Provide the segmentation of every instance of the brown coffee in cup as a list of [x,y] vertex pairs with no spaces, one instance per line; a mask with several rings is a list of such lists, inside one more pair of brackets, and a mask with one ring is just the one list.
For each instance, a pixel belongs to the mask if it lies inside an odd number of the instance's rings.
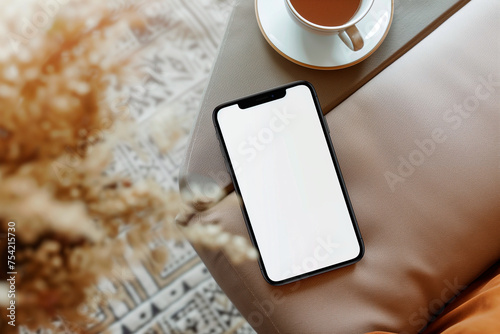
[[306,20],[314,24],[322,26],[340,26],[348,22],[355,14],[360,6],[361,0],[290,0],[291,5],[293,6],[296,12]]

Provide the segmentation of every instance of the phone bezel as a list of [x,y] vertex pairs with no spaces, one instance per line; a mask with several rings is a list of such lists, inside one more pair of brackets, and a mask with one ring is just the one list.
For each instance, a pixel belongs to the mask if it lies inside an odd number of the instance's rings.
[[236,104],[242,109],[244,109],[285,97],[288,89],[301,85],[306,86],[311,93],[315,106],[330,153],[348,210],[358,243],[360,251],[358,255],[352,259],[326,267],[315,270],[279,281],[275,281],[269,278],[265,267],[259,252],[259,266],[264,278],[269,284],[277,286],[290,283],[336,269],[351,265],[359,261],[363,257],[365,250],[364,244],[354,212],[341,171],[329,133],[329,129],[321,109],[318,97],[312,84],[306,81],[297,81],[291,83],[219,105],[214,110],[212,116],[217,136],[225,163],[237,194],[240,198],[240,206],[251,241],[254,246],[259,251],[258,243],[253,232],[251,223],[238,183],[227,149],[217,117],[219,111]]

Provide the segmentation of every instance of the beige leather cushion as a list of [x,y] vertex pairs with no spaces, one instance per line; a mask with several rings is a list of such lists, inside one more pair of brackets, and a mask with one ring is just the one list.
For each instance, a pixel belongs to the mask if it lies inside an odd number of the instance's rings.
[[319,71],[305,68],[286,60],[271,48],[261,34],[255,17],[254,0],[239,0],[232,15],[212,73],[188,147],[187,154],[182,167],[182,174],[196,173],[211,176],[222,188],[232,184],[226,171],[212,123],[213,108],[222,103],[296,80],[308,80],[315,86],[324,111],[329,111],[414,45],[469,0],[398,0],[394,2],[395,11],[392,26],[385,40],[376,52],[360,64],[346,69],[334,71]]
[[[424,326],[432,311],[437,311],[446,301],[500,258],[500,133],[499,1],[473,0],[406,54],[391,65],[327,115],[333,140],[366,246],[366,255],[358,264],[280,287],[273,287],[265,282],[256,263],[232,266],[223,253],[197,249],[199,254],[221,287],[259,333],[360,333],[376,330],[399,332],[414,332]],[[218,219],[228,230],[246,236],[246,231],[236,196],[232,193],[207,214],[209,219]],[[385,177],[387,172],[403,174],[392,190]],[[398,171],[401,159],[414,162],[416,167]],[[427,143],[426,153],[419,153],[417,141]]]

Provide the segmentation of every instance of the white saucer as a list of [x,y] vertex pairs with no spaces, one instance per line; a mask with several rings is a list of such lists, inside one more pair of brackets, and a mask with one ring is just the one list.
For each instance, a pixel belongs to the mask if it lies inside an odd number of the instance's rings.
[[284,0],[255,0],[256,15],[259,26],[265,38],[275,50],[290,61],[309,68],[328,70],[345,68],[358,63],[370,56],[381,44],[385,38],[391,25],[394,11],[394,0],[375,0],[368,14],[360,21],[356,25],[364,40],[364,45],[362,49],[355,52],[350,50],[340,39],[337,35],[319,35],[308,30],[290,16]]

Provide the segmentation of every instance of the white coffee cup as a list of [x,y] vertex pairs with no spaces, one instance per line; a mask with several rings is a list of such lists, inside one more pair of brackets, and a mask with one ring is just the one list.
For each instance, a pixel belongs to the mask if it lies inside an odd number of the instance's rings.
[[318,34],[337,34],[347,47],[348,47],[353,51],[358,51],[363,47],[364,43],[363,39],[356,25],[362,18],[366,16],[372,6],[374,0],[361,0],[358,8],[355,14],[345,23],[339,26],[324,26],[311,22],[306,19],[295,9],[290,0],[285,0],[290,15],[308,30]]

